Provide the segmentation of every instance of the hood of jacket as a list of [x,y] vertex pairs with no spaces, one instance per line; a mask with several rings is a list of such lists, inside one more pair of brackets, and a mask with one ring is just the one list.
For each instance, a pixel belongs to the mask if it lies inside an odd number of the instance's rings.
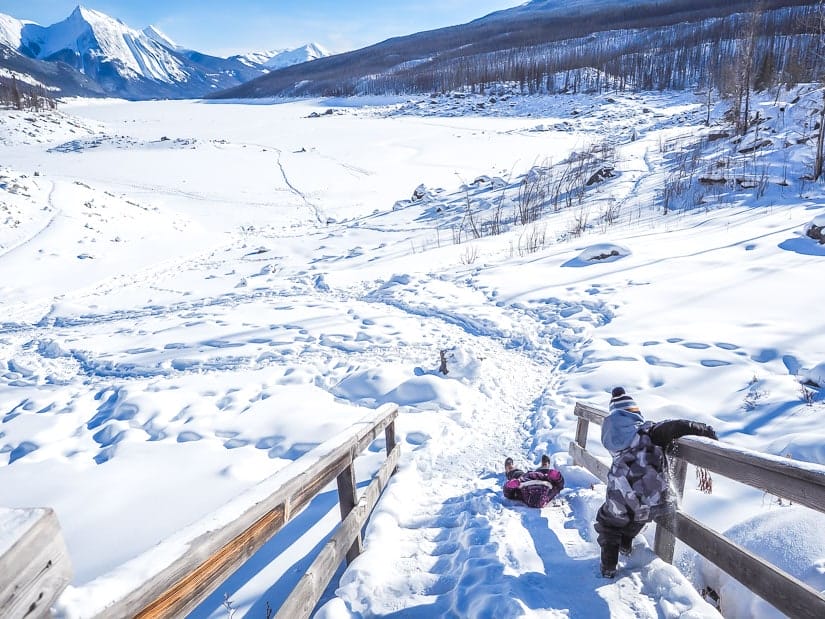
[[644,422],[644,419],[640,413],[630,411],[623,409],[616,409],[605,420],[602,426],[601,440],[605,448],[613,454],[629,447],[634,437]]

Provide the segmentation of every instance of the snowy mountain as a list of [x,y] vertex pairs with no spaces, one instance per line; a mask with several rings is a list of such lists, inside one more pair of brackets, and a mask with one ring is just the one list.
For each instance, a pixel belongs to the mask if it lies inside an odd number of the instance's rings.
[[62,63],[50,62],[28,57],[19,52],[24,39],[23,32],[38,26],[30,22],[16,19],[8,15],[0,14],[0,86],[6,85],[13,80],[36,89],[40,88],[53,94],[59,93],[68,96],[101,96],[106,94],[102,87],[88,76]]
[[271,71],[306,62],[331,55],[332,54],[317,43],[310,43],[294,49],[283,49],[260,52],[254,52],[230,57],[253,67],[259,68],[263,67]]
[[32,57],[43,60],[60,60],[87,74],[98,77],[102,80],[123,80],[127,82],[150,80],[167,83],[184,82],[188,76],[183,63],[169,48],[143,33],[132,29],[123,23],[97,11],[78,6],[66,20],[47,27],[32,24],[24,27],[21,46]]
[[[197,98],[216,91],[235,86],[273,70],[330,54],[314,43],[300,48],[244,57],[222,58],[183,48],[153,25],[137,31],[121,21],[98,11],[78,6],[67,19],[48,27],[0,14],[0,46],[4,47],[0,59],[0,67],[5,73],[24,75],[31,83],[39,83],[62,94],[96,96],[103,94],[130,99],[165,98]],[[59,84],[51,78],[56,72],[62,76]],[[70,68],[77,72],[77,76],[69,80]]]
[[27,23],[4,14],[0,14],[0,44],[5,45],[14,49],[19,48],[21,43],[22,30]]

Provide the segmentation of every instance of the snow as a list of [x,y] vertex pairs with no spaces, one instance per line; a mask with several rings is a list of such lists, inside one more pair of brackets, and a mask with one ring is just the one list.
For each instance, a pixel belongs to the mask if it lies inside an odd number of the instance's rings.
[[300,63],[309,61],[331,55],[330,53],[317,43],[312,43],[290,50],[283,50],[282,52],[275,54],[264,63],[266,67],[273,70]]
[[[674,567],[653,555],[653,525],[647,527],[613,581],[600,578],[593,521],[605,487],[566,455],[576,428],[575,401],[606,407],[611,387],[624,385],[651,420],[685,416],[712,424],[727,445],[797,460],[816,472],[825,464],[821,392],[803,398],[804,378],[821,373],[825,334],[820,281],[824,254],[802,228],[823,213],[822,185],[799,180],[809,169],[812,151],[796,139],[821,91],[802,89],[758,102],[773,144],[733,166],[765,165],[771,182],[762,196],[732,184],[691,195],[663,216],[658,197],[677,150],[692,148],[705,130],[704,96],[666,93],[525,97],[516,95],[423,97],[205,103],[74,100],[47,114],[0,111],[0,483],[3,508],[52,507],[57,513],[74,569],[73,582],[57,603],[58,616],[81,617],[151,573],[195,536],[253,504],[306,461],[307,455],[386,402],[401,405],[397,426],[402,458],[366,529],[365,551],[328,586],[315,617],[333,619],[391,615],[485,617],[719,617],[698,591],[709,585],[721,593],[724,615],[770,612],[679,543]],[[822,516],[715,476],[712,496],[688,485],[681,507],[708,525],[738,538],[768,540],[752,547],[821,591],[825,550],[815,534]],[[263,616],[267,602],[278,608],[340,518],[333,483],[191,615],[197,617]],[[546,162],[563,167],[608,137],[616,147],[615,174],[588,188],[582,204],[545,212],[526,227],[512,221],[523,178]],[[534,467],[546,452],[568,484],[554,504],[536,511],[501,496],[503,459]],[[468,203],[480,225],[502,209],[503,233],[476,238],[465,230]],[[380,440],[355,462],[360,487],[376,472],[383,457]],[[736,145],[705,144],[707,164],[735,156]],[[588,448],[606,458],[592,428]],[[778,184],[789,161],[788,186]],[[442,351],[449,373],[438,372]]]
[[21,33],[26,24],[31,22],[22,21],[5,14],[0,13],[0,44],[4,44],[15,50],[19,48],[21,44]]
[[[745,520],[725,532],[726,536],[746,549],[756,553],[798,579],[809,584],[817,591],[825,591],[825,539],[820,535],[810,535],[815,531],[821,531],[825,523],[825,515],[800,507],[790,506],[760,514]],[[748,596],[742,585],[704,559],[699,559],[698,568],[708,583],[721,594],[723,615],[727,618],[744,619],[751,617],[780,618],[785,616],[759,598]]]
[[19,541],[21,535],[31,528],[44,514],[44,510],[40,509],[23,510],[0,507],[0,557],[11,549],[13,545]]
[[28,84],[34,86],[41,87],[48,91],[56,92],[58,89],[54,87],[46,87],[40,82],[28,74],[12,71],[6,68],[0,68],[0,78],[13,79],[17,80],[18,82]]
[[822,362],[807,370],[803,369],[800,373],[803,379],[820,387],[825,386],[825,362]]

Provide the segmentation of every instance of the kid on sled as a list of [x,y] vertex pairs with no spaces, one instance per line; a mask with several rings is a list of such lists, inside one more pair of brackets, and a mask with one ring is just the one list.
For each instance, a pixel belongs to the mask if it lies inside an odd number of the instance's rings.
[[542,455],[542,467],[525,472],[516,468],[513,463],[513,459],[508,457],[505,461],[505,473],[507,480],[503,488],[503,493],[506,498],[523,501],[528,506],[541,508],[547,505],[564,488],[564,480],[562,474],[557,469],[551,468],[549,457]]

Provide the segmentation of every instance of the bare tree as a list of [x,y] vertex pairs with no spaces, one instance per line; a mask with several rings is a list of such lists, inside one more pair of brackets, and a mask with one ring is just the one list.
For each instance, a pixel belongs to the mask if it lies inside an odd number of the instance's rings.
[[825,75],[821,68],[825,56],[825,0],[819,0],[816,15],[816,32],[818,38],[815,59],[819,73],[818,77],[822,90],[822,99],[819,112],[819,118],[816,141],[813,173],[812,175],[814,180],[819,179],[822,175],[825,162]]
[[742,36],[737,43],[737,51],[735,59],[733,90],[733,121],[736,132],[743,136],[749,128],[750,102],[750,94],[754,67],[758,28],[758,24],[763,12],[760,2],[751,14]]
[[13,107],[18,110],[21,110],[23,106],[22,102],[22,98],[17,83],[16,77],[13,77],[11,87],[11,102]]

